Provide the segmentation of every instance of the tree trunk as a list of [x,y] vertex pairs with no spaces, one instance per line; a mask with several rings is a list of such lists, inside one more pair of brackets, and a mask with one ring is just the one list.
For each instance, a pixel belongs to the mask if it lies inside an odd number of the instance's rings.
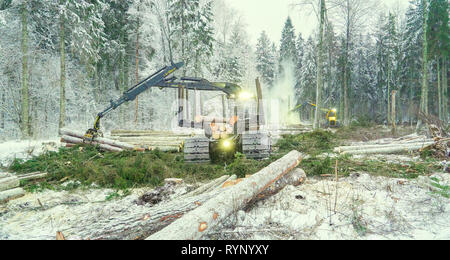
[[319,112],[321,107],[321,95],[323,80],[323,37],[324,33],[325,13],[325,0],[321,0],[320,3],[320,18],[319,35],[318,58],[317,80],[316,89],[316,102],[315,113],[314,118],[313,129],[320,128],[320,122],[319,118],[320,114]]
[[29,137],[29,84],[28,79],[29,75],[28,70],[28,23],[27,19],[28,17],[27,4],[24,2],[21,8],[22,36],[21,44],[22,54],[22,93],[21,120],[22,136],[26,138]]
[[390,87],[390,70],[389,59],[388,62],[388,71],[387,88],[387,118],[388,126],[391,125],[391,112],[390,114],[391,108],[391,101],[390,97],[391,93]]
[[[135,74],[136,84],[140,83],[139,82],[139,17],[137,18],[136,37],[136,48],[135,67]],[[138,120],[139,102],[139,97],[136,97],[135,110],[135,126],[139,125],[138,124]],[[137,8],[137,12],[139,13],[139,5]]]
[[437,58],[437,79],[438,97],[438,116],[441,121],[443,119],[443,115],[442,110],[443,112],[442,95],[441,87],[440,68],[440,60],[441,59]]
[[391,96],[392,94],[391,101],[392,101],[391,106],[391,118],[392,132],[395,136],[396,132],[396,92],[398,91],[393,90]]
[[349,125],[350,122],[348,92],[350,78],[349,80],[350,75],[348,66],[348,62],[350,58],[349,47],[350,49],[350,36],[351,38],[350,29],[350,4],[347,0],[346,6],[347,4],[347,13],[346,34],[346,40],[345,55],[344,76],[344,125]]
[[[421,94],[420,111],[427,115],[428,115],[428,50],[427,31],[428,9],[427,0],[422,0],[424,17],[423,18],[423,56],[422,65],[423,69]],[[420,130],[422,126],[422,120],[419,118],[416,129],[416,132]]]
[[448,67],[447,60],[444,56],[443,59],[442,64],[442,70],[441,68],[442,74],[442,78],[443,90],[442,88],[443,94],[443,110],[444,122],[448,123],[448,83],[447,79]]
[[[59,129],[63,128],[65,123],[65,116],[66,118],[65,109],[66,105],[65,100],[65,78],[66,80],[65,69],[66,65],[65,64],[65,34],[64,15],[62,12],[60,15],[60,57],[60,101],[59,122]],[[60,5],[64,3],[64,1],[60,1]]]

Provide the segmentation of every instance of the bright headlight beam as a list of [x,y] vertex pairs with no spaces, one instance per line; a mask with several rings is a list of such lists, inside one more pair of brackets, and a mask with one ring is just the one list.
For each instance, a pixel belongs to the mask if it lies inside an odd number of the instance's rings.
[[243,91],[239,94],[239,98],[245,100],[249,99],[253,97],[253,94],[249,92]]
[[228,148],[231,147],[231,142],[229,140],[225,140],[224,142],[223,140],[223,146],[224,148]]

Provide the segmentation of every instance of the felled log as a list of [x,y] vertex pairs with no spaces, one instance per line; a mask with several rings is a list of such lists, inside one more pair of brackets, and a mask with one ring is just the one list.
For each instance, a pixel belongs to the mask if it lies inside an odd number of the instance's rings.
[[0,172],[0,179],[9,177],[13,176],[11,174],[4,172]]
[[349,151],[368,150],[374,149],[393,148],[399,148],[404,147],[419,146],[423,147],[432,144],[434,144],[434,141],[428,141],[428,142],[408,143],[395,143],[391,144],[375,145],[367,145],[351,146],[347,146],[335,147],[334,152],[340,153]]
[[426,147],[422,144],[411,144],[413,145],[397,146],[393,146],[381,148],[374,148],[362,150],[351,150],[343,152],[345,154],[387,154],[404,152],[408,152],[417,151],[424,147]]
[[[120,142],[105,138],[100,137],[96,137],[93,143],[103,145],[101,144],[106,145],[105,148],[109,146],[116,147],[122,149],[131,150],[135,150],[135,146],[126,143]],[[65,136],[74,137],[82,140],[84,136],[84,133],[71,130],[67,129],[62,129],[58,132],[63,136]],[[67,137],[66,140],[68,140]]]
[[30,173],[26,174],[16,175],[19,180],[35,180],[44,178],[48,175],[45,171],[44,173],[38,172],[33,172],[35,173]]
[[[64,134],[61,138],[61,142],[75,144],[84,144],[84,143],[83,139],[71,136],[65,135]],[[109,145],[105,144],[102,144],[94,141],[90,144],[97,145],[102,149],[115,152],[119,152],[123,151],[123,149]]]
[[130,240],[143,239],[167,226],[188,212],[197,208],[226,190],[227,189],[214,189],[213,191],[204,193],[194,196],[185,196],[169,201],[163,201],[154,205],[135,205],[131,207],[128,203],[123,205],[119,202],[113,206],[95,205],[98,210],[94,209],[91,211],[93,215],[85,218],[82,223],[66,231],[66,237],[70,240],[72,236],[83,239],[100,240],[106,239],[111,240]]
[[184,215],[184,216],[162,230],[154,234],[147,238],[149,240],[184,240],[199,239],[207,231],[211,229],[219,223],[238,210],[242,208],[270,186],[292,170],[300,163],[302,156],[298,151],[291,151],[290,153],[248,178],[222,192],[208,201],[198,208]]
[[20,186],[20,181],[17,177],[13,176],[8,177],[2,178],[0,180],[0,191],[4,191],[15,188]]
[[[154,135],[152,134],[157,135],[162,134],[160,135],[174,134],[178,134],[178,133],[171,132],[167,131],[147,130],[143,130],[125,129],[113,129],[115,130],[111,130],[111,135],[133,134],[137,134]],[[184,134],[185,133],[181,133],[179,134]]]
[[205,192],[210,189],[210,188],[220,186],[224,182],[231,176],[225,175],[224,175],[198,188],[190,193],[189,193],[185,196],[194,196]]
[[10,200],[15,199],[21,197],[25,195],[25,191],[21,188],[16,188],[12,189],[9,189],[4,191],[0,191],[0,203],[4,203]]
[[180,143],[187,139],[187,137],[113,137],[111,138],[120,142],[124,142],[128,143],[133,142],[151,142],[176,143]]

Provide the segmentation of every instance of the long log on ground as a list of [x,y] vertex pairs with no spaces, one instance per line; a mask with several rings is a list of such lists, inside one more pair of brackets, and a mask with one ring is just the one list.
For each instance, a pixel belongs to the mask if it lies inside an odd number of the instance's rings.
[[334,148],[334,152],[338,152],[339,153],[349,151],[361,150],[378,149],[384,148],[401,147],[418,146],[422,145],[423,146],[427,146],[435,143],[433,142],[435,141],[429,141],[427,142],[422,142],[401,144],[397,143],[393,144],[377,145],[368,145],[348,146],[342,146]]
[[224,175],[208,183],[201,186],[190,193],[189,193],[185,196],[193,196],[198,195],[205,192],[212,187],[216,187],[222,184],[231,176],[227,175]]
[[66,231],[68,238],[75,237],[83,239],[100,240],[104,239],[113,240],[128,240],[143,239],[167,226],[177,219],[183,216],[184,214],[197,208],[212,198],[225,191],[227,189],[218,189],[210,192],[204,193],[194,196],[183,196],[167,202],[167,201],[151,206],[141,205],[133,205],[125,204],[123,205],[119,202],[113,206],[96,205],[91,211],[93,215],[84,219],[82,223]]
[[301,169],[297,168],[285,175],[273,184],[268,187],[267,189],[262,192],[255,198],[245,206],[244,211],[249,211],[256,202],[263,200],[277,193],[285,187],[285,186],[290,185],[297,186],[305,182],[307,177],[305,172]]
[[3,172],[0,172],[0,179],[8,177],[11,177],[11,174]]
[[[123,149],[134,150],[134,146],[126,143],[116,141],[109,139],[98,137],[97,137],[93,143],[103,144],[105,145],[117,147]],[[76,138],[83,139],[84,135],[84,133],[71,130],[67,129],[62,129],[59,131],[60,135],[67,136],[75,137]]]
[[393,147],[379,148],[375,148],[363,150],[352,150],[343,152],[343,154],[390,154],[395,153],[408,152],[417,151],[425,147],[425,146],[421,144],[419,145],[399,146]]
[[16,175],[19,180],[35,180],[44,178],[48,175],[45,171],[44,173],[40,172],[33,172],[35,173],[30,173],[26,174]]
[[25,195],[25,191],[21,188],[13,188],[15,189],[11,189],[4,191],[0,191],[0,203],[4,203],[10,200],[15,199],[21,197]]
[[111,137],[112,140],[115,140],[121,142],[127,142],[125,143],[132,142],[169,142],[173,143],[178,142],[180,143],[186,140],[188,138],[186,137]]
[[198,208],[184,215],[184,216],[162,230],[154,234],[147,238],[149,240],[189,240],[201,238],[203,234],[211,229],[219,223],[257,197],[258,195],[295,168],[300,162],[303,156],[297,151],[292,151],[275,162],[271,164],[257,173],[222,192]]
[[[75,144],[84,144],[83,140],[80,138],[75,137],[66,135],[63,135],[61,138],[61,142]],[[97,143],[98,142],[93,142],[90,144],[96,145],[105,150],[116,152],[120,152],[124,150],[123,149],[105,144]]]
[[387,145],[404,144],[421,143],[426,142],[430,142],[434,140],[430,138],[416,138],[418,139],[406,140],[398,141],[388,140],[373,142],[361,142],[353,143],[350,145],[348,146],[355,146],[374,145]]
[[20,186],[20,181],[17,177],[13,176],[9,177],[3,178],[0,179],[0,191],[3,191],[15,188]]
[[117,129],[111,131],[111,135],[133,134],[150,135],[161,135],[165,136],[172,135],[189,135],[192,133],[188,132],[179,132],[179,133],[171,131],[166,131],[146,130],[123,130]]

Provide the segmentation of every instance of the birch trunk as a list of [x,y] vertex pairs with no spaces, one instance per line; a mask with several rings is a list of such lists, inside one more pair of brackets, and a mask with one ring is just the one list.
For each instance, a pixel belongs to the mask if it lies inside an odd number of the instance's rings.
[[[136,35],[136,48],[135,67],[135,76],[136,84],[140,83],[139,82],[139,17],[137,18]],[[139,97],[136,97],[135,106],[135,126],[139,125],[138,124],[138,120],[139,104]],[[139,13],[139,5],[137,8],[137,12]]]
[[[66,114],[65,113],[65,81],[66,77],[65,72],[65,32],[64,19],[64,15],[62,12],[60,15],[60,38],[59,36],[60,44],[60,97],[60,101],[59,122],[59,129],[63,128],[64,127]],[[64,1],[60,1],[60,5],[64,3]]]
[[394,134],[395,136],[396,130],[396,91],[394,90],[391,95],[392,95],[391,100],[391,119],[392,131]]
[[21,44],[22,54],[22,90],[21,96],[22,94],[21,118],[21,127],[23,137],[29,137],[29,84],[28,79],[29,75],[28,70],[28,23],[27,19],[28,17],[27,4],[23,3],[21,10],[22,34]]
[[321,107],[321,95],[323,80],[323,37],[324,33],[325,13],[325,0],[320,0],[320,18],[319,35],[318,58],[317,80],[316,89],[316,105],[314,118],[313,129],[320,127],[320,123],[319,118],[320,114],[319,111]]
[[440,60],[438,56],[437,61],[437,79],[438,97],[438,116],[441,121],[443,119],[443,115],[442,110],[443,112],[442,95],[441,87],[440,68]]
[[[422,0],[424,17],[423,18],[423,52],[422,69],[423,69],[421,94],[420,111],[427,115],[428,115],[428,59],[428,49],[427,30],[428,24],[427,26],[428,14],[428,7],[427,0]],[[422,126],[422,120],[419,118],[416,129],[416,132],[420,130]]]

